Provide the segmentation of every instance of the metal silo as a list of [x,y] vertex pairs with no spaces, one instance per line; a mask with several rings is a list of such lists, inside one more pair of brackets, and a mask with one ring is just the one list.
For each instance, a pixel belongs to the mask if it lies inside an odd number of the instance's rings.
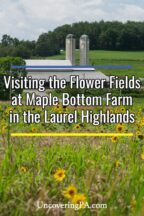
[[80,38],[80,65],[89,65],[89,37],[86,35],[82,35]]
[[68,34],[66,38],[66,60],[69,60],[73,66],[74,64],[75,66],[75,45],[76,47],[75,39],[73,34]]

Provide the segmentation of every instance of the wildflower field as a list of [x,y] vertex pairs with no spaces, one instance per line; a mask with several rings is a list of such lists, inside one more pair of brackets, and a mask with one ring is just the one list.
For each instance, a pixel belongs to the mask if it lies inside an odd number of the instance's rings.
[[[24,125],[23,123],[10,125],[8,120],[9,112],[12,108],[20,112],[24,110],[29,109],[36,113],[41,112],[41,108],[37,107],[18,107],[16,108],[10,107],[8,103],[1,103],[0,106],[0,196],[0,215],[5,216],[41,216],[45,215],[56,216],[62,215],[71,216],[94,216],[144,216],[144,99],[136,100],[134,105],[130,110],[136,114],[136,124],[126,125],[121,124],[117,125],[106,125],[94,126],[90,124],[46,124],[42,123],[38,125],[32,124]],[[41,132],[79,132],[84,133],[99,132],[103,133],[110,132],[129,133],[134,133],[133,137],[73,137],[10,137],[11,132],[30,132],[34,133]],[[68,208],[58,208],[52,209],[46,208],[42,208],[43,203],[50,204],[72,204],[77,205],[78,209]],[[49,108],[55,112],[72,112],[72,107],[64,107],[60,106]],[[108,108],[114,112],[124,112],[126,108],[122,107]],[[86,205],[98,204],[96,208],[89,208]],[[99,108],[94,110],[97,112]]]

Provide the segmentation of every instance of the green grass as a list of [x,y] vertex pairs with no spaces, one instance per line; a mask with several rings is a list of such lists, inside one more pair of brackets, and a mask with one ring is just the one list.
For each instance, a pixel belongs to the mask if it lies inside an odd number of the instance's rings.
[[101,51],[90,51],[90,59],[98,59],[113,60],[131,60],[129,61],[135,60],[133,61],[137,60],[140,61],[138,60],[144,61],[144,51],[138,52],[122,51],[105,51],[99,50]]
[[138,105],[144,104],[144,98],[134,98],[134,103]]
[[[36,207],[36,203],[39,199],[45,203],[66,203],[73,201],[67,199],[63,194],[63,190],[69,185],[74,184],[78,191],[86,196],[89,205],[100,203],[107,204],[108,209],[96,209],[93,211],[86,209],[75,211],[71,209],[57,209],[57,214],[53,208],[48,215],[52,216],[56,215],[69,216],[93,216],[97,215],[102,216],[143,216],[144,208],[143,208],[144,186],[144,160],[140,157],[144,152],[144,99],[135,99],[135,105],[130,109],[136,116],[136,124],[123,125],[123,132],[133,132],[135,135],[138,131],[142,136],[135,136],[131,138],[125,137],[118,138],[117,142],[113,142],[111,138],[79,137],[67,138],[69,137],[30,138],[26,137],[22,138],[13,138],[9,139],[9,132],[55,132],[59,133],[64,132],[79,132],[84,133],[97,132],[117,132],[117,128],[114,124],[95,126],[88,124],[81,125],[78,130],[74,124],[38,124],[29,124],[25,125],[22,123],[9,127],[8,120],[9,106],[6,104],[1,104],[0,109],[0,117],[1,121],[0,136],[1,141],[0,154],[0,215],[5,216],[9,215],[14,216],[45,216],[48,209],[43,208],[38,210]],[[56,181],[54,174],[59,167],[65,170],[65,178],[60,182]],[[42,111],[39,107],[31,107],[31,109],[34,113],[38,113]],[[30,109],[30,107],[18,107],[15,111],[23,112],[23,110]],[[64,108],[59,107],[57,112],[64,112]],[[72,108],[68,107],[66,112],[72,112]],[[110,110],[118,112],[114,107]],[[94,111],[97,112],[99,108],[95,108]],[[122,110],[119,106],[117,109]],[[48,110],[52,111],[53,107]]]
[[[97,65],[130,65],[134,68],[130,69],[99,69],[99,71],[101,71],[108,75],[124,76],[126,75],[130,76],[134,75],[138,77],[144,77],[144,52],[136,52],[118,51],[90,51],[90,55],[89,53],[90,59],[90,64]],[[49,59],[65,59],[65,52],[62,52],[61,55],[54,56],[50,57],[47,58]],[[76,61],[78,65],[79,63],[79,51],[76,51]]]
[[[140,61],[144,61],[144,51],[114,51],[94,50],[96,51],[90,51],[89,55],[90,57],[90,59],[107,60],[122,60],[126,61],[124,60],[136,61],[136,60]],[[48,57],[50,59],[65,59],[65,53],[64,51],[59,55]],[[79,57],[79,52],[77,49],[76,54],[76,58],[78,61]]]

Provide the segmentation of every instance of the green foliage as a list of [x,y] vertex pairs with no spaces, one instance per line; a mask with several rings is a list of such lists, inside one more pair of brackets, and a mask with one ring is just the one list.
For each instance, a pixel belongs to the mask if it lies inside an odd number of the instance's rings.
[[54,55],[59,54],[59,46],[56,34],[55,34],[51,32],[40,35],[40,36],[37,42],[33,41],[20,41],[16,38],[13,38],[8,35],[3,35],[0,45],[0,57],[10,56],[15,57],[20,57],[26,59],[36,56],[41,56],[41,57]]
[[50,55],[50,56],[52,55],[59,54],[59,45],[57,41],[56,36],[54,33],[51,32],[47,33],[49,34],[45,33],[41,35],[40,36],[37,42],[36,47],[36,54],[39,56],[45,57]]
[[[25,61],[22,59],[18,57],[17,58],[11,57],[7,57],[3,58],[0,58],[0,100],[8,100],[10,97],[10,88],[8,89],[6,89],[4,81],[4,76],[8,76],[11,75],[15,77],[16,78],[18,78],[22,76],[26,76],[26,72],[25,69],[15,69],[11,70],[11,65],[25,65]],[[13,90],[11,93],[11,95],[15,95],[20,93],[23,91],[21,90]]]
[[118,50],[125,51],[130,50],[128,51],[144,50],[144,22],[138,22],[128,21],[127,23],[117,22],[119,21],[107,22],[101,21],[99,22],[84,22],[74,23],[71,25],[68,24],[58,27],[52,31],[47,32],[40,35],[37,41],[21,41],[8,35],[3,35],[0,45],[0,57],[10,56],[17,57],[15,56],[21,57],[26,59],[32,57],[45,57],[59,54],[61,49],[65,49],[65,41],[66,35],[71,33],[74,34],[77,40],[76,43],[76,48],[79,48],[79,39],[82,34],[87,34],[90,39],[90,49],[93,50],[99,49],[98,50],[104,49],[105,50]]
[[[117,22],[119,21],[107,22],[102,21],[98,22],[83,22],[75,23],[71,25],[65,25],[57,28],[53,31],[57,34],[60,41],[60,48],[64,50],[65,44],[65,38],[68,33],[72,33],[74,34],[76,38],[79,39],[82,34],[86,34],[89,36],[90,40],[90,49],[93,50],[97,49],[114,50],[144,50],[144,22],[136,22],[128,21],[127,23]],[[79,47],[78,40],[77,40],[77,48]]]
[[[90,65],[130,65],[134,68],[130,69],[98,69],[95,71],[100,71],[109,76],[109,75],[124,76],[134,76],[142,78],[144,77],[144,52],[142,51],[113,51],[95,50],[91,50],[89,54],[90,61]],[[62,51],[60,55],[57,55],[53,56],[47,58],[49,59],[60,59],[64,60],[65,58],[65,51]],[[76,54],[76,63],[78,66],[80,61],[79,56],[79,52],[77,49]]]
[[13,38],[8,35],[3,35],[0,46],[0,57],[4,57],[8,56],[17,57],[25,58],[25,59],[29,58],[34,55],[35,47],[35,41],[20,41],[16,38]]

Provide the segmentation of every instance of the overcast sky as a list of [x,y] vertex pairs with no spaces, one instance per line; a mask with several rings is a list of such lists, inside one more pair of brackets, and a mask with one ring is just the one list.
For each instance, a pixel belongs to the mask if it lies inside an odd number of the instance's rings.
[[124,22],[128,20],[140,21],[144,21],[144,0],[0,0],[0,39],[3,34],[9,34],[14,37],[21,39],[31,39],[29,40],[37,39],[40,34],[47,31],[52,30],[58,26],[68,23],[69,24],[80,21],[89,21],[110,20],[119,20]]

